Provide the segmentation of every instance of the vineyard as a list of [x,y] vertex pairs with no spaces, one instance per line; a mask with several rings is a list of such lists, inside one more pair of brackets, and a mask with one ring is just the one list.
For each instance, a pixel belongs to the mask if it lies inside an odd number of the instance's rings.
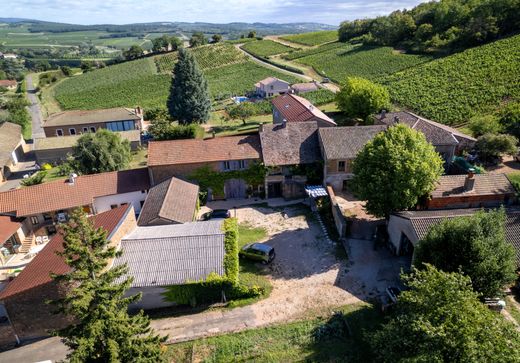
[[[191,51],[195,57],[202,70],[207,70],[221,67],[232,64],[247,62],[247,56],[230,44],[220,43],[219,44],[202,46],[196,48]],[[159,73],[165,73],[170,74],[177,60],[177,52],[173,52],[167,54],[155,57],[155,60],[157,67]]]
[[320,89],[313,91],[304,93],[299,95],[300,96],[306,99],[314,105],[317,106],[323,105],[335,101],[335,97],[336,97],[334,93],[327,89]]
[[291,35],[280,37],[281,39],[296,43],[310,46],[314,46],[330,42],[338,41],[338,31],[318,31],[316,32],[312,32],[299,34]]
[[478,114],[483,114],[495,111],[503,101],[511,99],[520,100],[520,35],[519,35],[482,46],[470,49],[463,52],[388,76],[383,81],[389,88],[393,99],[397,102],[418,112],[434,120],[448,124],[457,125]]
[[281,57],[287,60],[292,60],[313,55],[337,48],[344,47],[345,45],[344,43],[336,42],[325,44],[321,46],[314,48],[300,50],[288,53]]
[[[140,105],[145,108],[160,107],[165,105],[171,81],[170,73],[175,63],[176,53],[169,54],[126,62],[90,72],[67,79],[55,86],[55,97],[63,109],[90,109],[116,107],[120,106],[129,107]],[[229,44],[220,44],[197,48],[193,51],[196,58],[199,62],[208,81],[209,89],[213,98],[218,100],[235,95],[242,95],[249,91],[253,90],[255,83],[264,78],[271,76],[281,78],[294,84],[300,80],[290,76],[261,66],[251,61],[241,52]]]
[[347,77],[356,76],[374,80],[380,79],[383,76],[391,74],[419,64],[431,60],[428,56],[402,54],[389,47],[369,47],[345,44],[341,47],[333,48],[329,50],[296,59],[297,62],[311,66],[319,73],[324,76],[328,77],[337,82],[341,82]]
[[243,49],[252,54],[259,57],[267,57],[269,56],[288,52],[295,49],[274,41],[270,40],[259,40],[261,41],[251,42],[247,43],[242,46]]

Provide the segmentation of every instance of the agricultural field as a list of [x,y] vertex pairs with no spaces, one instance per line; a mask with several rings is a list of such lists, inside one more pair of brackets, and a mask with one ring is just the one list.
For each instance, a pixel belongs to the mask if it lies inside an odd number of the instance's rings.
[[424,116],[449,125],[457,125],[469,120],[472,116],[494,112],[503,101],[514,99],[520,100],[520,35],[497,41],[440,59],[390,75],[382,81],[389,89],[393,100],[400,104],[418,112]]
[[286,40],[291,42],[309,46],[314,46],[326,43],[333,42],[338,40],[338,32],[334,30],[330,31],[321,31],[313,32],[291,35],[280,37],[280,39]]
[[320,53],[330,50],[340,48],[345,46],[345,43],[337,42],[333,42],[331,43],[325,44],[318,47],[299,50],[288,53],[283,55],[282,58],[289,60],[294,60],[296,59],[314,55]]
[[[63,109],[91,109],[123,106],[128,107],[139,105],[146,108],[164,107],[168,95],[171,82],[170,72],[174,65],[175,55],[172,54],[146,58],[134,61],[122,63],[69,78],[56,85],[54,91],[55,97]],[[268,68],[263,67],[247,59],[242,53],[232,46],[226,44],[204,47],[194,50],[195,56],[200,63],[208,81],[210,92],[213,98],[219,100],[235,95],[241,95],[253,89],[255,83],[264,78],[271,76],[278,77],[292,83],[299,82],[296,78]]]
[[286,53],[290,51],[295,50],[295,48],[290,47],[274,41],[270,40],[258,40],[260,41],[250,42],[243,45],[241,48],[252,54],[259,57],[266,57],[277,54]]
[[296,62],[311,66],[320,74],[333,80],[340,83],[347,77],[356,76],[373,80],[377,80],[384,76],[412,67],[432,59],[428,56],[402,54],[390,47],[371,47],[356,45],[344,44],[343,46],[334,48],[318,53],[296,59]]

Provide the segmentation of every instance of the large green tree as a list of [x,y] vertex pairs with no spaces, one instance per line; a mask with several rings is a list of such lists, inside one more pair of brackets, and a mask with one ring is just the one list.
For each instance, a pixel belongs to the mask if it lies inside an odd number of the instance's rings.
[[158,362],[163,361],[161,343],[166,339],[155,335],[149,325],[149,319],[141,312],[136,315],[128,315],[128,305],[140,299],[140,295],[124,297],[132,282],[132,277],[125,277],[129,271],[125,264],[107,269],[108,262],[122,253],[109,244],[106,231],[101,228],[96,229],[79,208],[72,215],[68,224],[64,225],[62,230],[64,242],[63,251],[58,253],[70,268],[68,273],[53,276],[54,280],[63,287],[66,292],[65,296],[52,302],[58,306],[57,312],[72,318],[73,323],[65,328],[55,332],[70,350],[67,358],[72,362]]
[[349,77],[342,86],[340,92],[337,94],[336,99],[338,106],[346,115],[353,118],[358,118],[368,122],[368,117],[372,114],[380,111],[390,106],[390,98],[388,90],[383,86],[374,83],[366,79],[355,77]]
[[472,216],[455,218],[444,221],[432,227],[424,239],[420,241],[415,251],[414,265],[421,269],[423,263],[428,263],[444,271],[451,272],[459,271],[470,277],[474,289],[485,297],[494,297],[500,294],[505,286],[515,281],[516,260],[514,248],[505,240],[505,214],[503,210],[487,212],[481,211]]
[[126,60],[131,60],[136,59],[140,57],[144,54],[144,52],[141,46],[137,45],[132,45],[129,49],[123,52],[123,55]]
[[504,154],[512,155],[516,155],[518,151],[517,147],[518,141],[514,136],[506,134],[493,134],[489,133],[478,137],[475,147],[481,160],[491,164],[496,164],[500,162]]
[[440,271],[429,265],[424,269],[403,277],[405,282],[410,289],[401,293],[393,314],[387,323],[370,337],[376,362],[448,362],[452,363],[481,362],[520,362],[520,334],[511,323],[507,321],[500,315],[491,311],[479,301],[476,293],[472,290],[470,278],[460,274]]
[[207,82],[194,57],[189,51],[181,48],[179,51],[178,61],[175,66],[173,72],[173,79],[169,96],[167,102],[167,106],[171,117],[178,120],[180,124],[199,123],[204,123],[209,119],[211,106]]
[[403,124],[398,124],[375,136],[373,140],[369,141],[359,153],[353,163],[353,179],[351,183],[354,193],[360,198],[367,201],[366,206],[367,211],[375,216],[388,218],[391,213],[410,208],[416,205],[420,197],[427,195],[435,188],[436,182],[443,172],[443,160],[423,134]]
[[99,129],[96,133],[86,133],[79,138],[77,143],[73,148],[73,157],[75,161],[75,166],[80,173],[85,174],[90,174],[120,170],[127,167],[131,158],[130,144],[128,140],[122,139],[119,134],[103,129]]

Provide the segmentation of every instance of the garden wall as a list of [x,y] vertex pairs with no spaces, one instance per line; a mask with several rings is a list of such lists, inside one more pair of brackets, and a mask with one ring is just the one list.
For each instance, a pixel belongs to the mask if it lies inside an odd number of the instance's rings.
[[331,204],[332,213],[337,231],[340,238],[344,238],[346,236],[347,228],[347,221],[342,212],[336,200],[335,194],[332,187],[329,185],[327,185],[327,191],[330,198]]

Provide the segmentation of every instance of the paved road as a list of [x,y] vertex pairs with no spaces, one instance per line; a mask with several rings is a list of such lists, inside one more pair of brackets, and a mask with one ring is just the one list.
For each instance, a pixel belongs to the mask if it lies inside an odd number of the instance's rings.
[[27,97],[28,97],[30,104],[28,109],[31,115],[32,121],[32,139],[44,137],[46,136],[42,127],[43,123],[43,119],[41,113],[39,101],[34,87],[31,74],[26,76]]
[[52,337],[27,345],[4,352],[0,353],[0,362],[33,363],[47,361],[57,362],[63,360],[67,353],[67,349],[65,345],[61,343],[60,339],[56,337]]

